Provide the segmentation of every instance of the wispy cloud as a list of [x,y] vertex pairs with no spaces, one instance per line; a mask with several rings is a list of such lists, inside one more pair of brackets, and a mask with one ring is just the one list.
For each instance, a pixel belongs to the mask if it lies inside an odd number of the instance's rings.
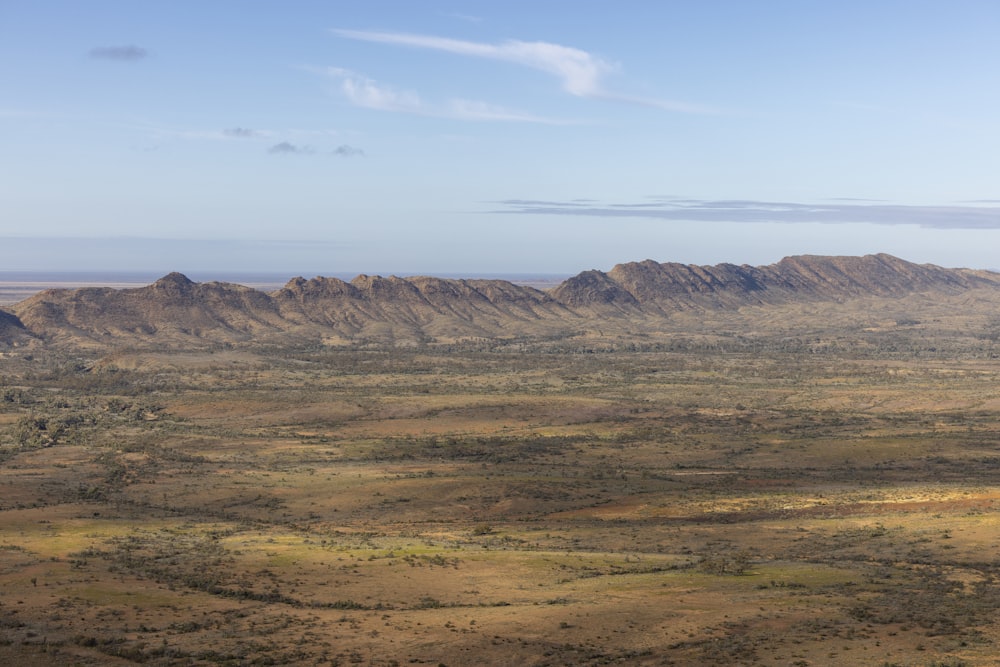
[[347,145],[340,145],[331,152],[332,155],[343,157],[359,157],[365,154],[363,149],[358,148]]
[[314,149],[308,146],[296,145],[286,141],[283,141],[272,146],[268,149],[268,153],[274,155],[310,155],[315,153]]
[[623,103],[672,112],[691,114],[710,115],[718,115],[724,113],[718,109],[707,106],[677,101],[629,95],[605,91],[598,91],[590,97],[609,101]]
[[440,14],[445,17],[451,18],[470,23],[483,23],[483,18],[479,16],[460,13],[449,12]]
[[342,92],[354,104],[360,107],[379,110],[412,113],[424,113],[424,107],[419,95],[413,92],[396,90],[350,70],[333,67],[327,68],[326,73],[332,77],[340,79]]
[[[283,141],[269,147],[267,152],[272,155],[315,155],[319,152],[314,147],[306,145],[295,144],[288,141]],[[327,152],[329,155],[346,158],[355,157],[363,157],[365,153],[363,149],[352,146],[346,144],[342,144]]]
[[512,63],[552,75],[558,79],[563,90],[574,96],[607,100],[685,113],[717,113],[717,111],[704,106],[676,101],[627,95],[608,90],[602,82],[605,77],[619,69],[616,65],[584,50],[548,42],[511,40],[495,44],[476,42],[418,34],[340,29],[333,29],[334,34],[349,39],[440,51],[459,55]]
[[323,70],[327,75],[340,81],[340,88],[347,99],[356,106],[376,110],[470,121],[491,121],[520,122],[559,125],[572,124],[578,122],[544,117],[479,101],[460,99],[452,99],[440,104],[425,103],[417,93],[394,88],[347,69],[336,67],[330,67]]
[[557,76],[561,80],[562,88],[573,95],[588,96],[601,92],[600,78],[615,68],[611,64],[582,50],[545,42],[527,42],[511,40],[496,44],[480,43],[433,36],[403,33],[334,29],[333,33],[345,38],[441,51],[462,55],[516,63]]
[[449,100],[448,107],[449,113],[444,114],[461,120],[480,121],[492,121],[515,122],[557,125],[564,125],[577,124],[581,121],[572,121],[548,118],[478,101],[458,99]]
[[90,50],[89,54],[91,58],[125,62],[132,62],[142,60],[148,56],[148,51],[144,48],[132,45],[127,45],[123,46],[97,47]]
[[226,136],[236,138],[255,138],[261,136],[260,133],[252,129],[240,127],[235,127],[223,130],[223,134]]
[[602,204],[596,203],[536,201],[511,199],[499,202],[504,208],[494,212],[514,214],[603,217],[614,218],[644,218],[681,222],[725,223],[795,223],[907,225],[944,229],[1000,229],[1000,206],[959,206],[951,205],[931,206],[876,203],[848,203],[849,199],[836,200],[845,203],[815,204],[745,200],[700,200],[684,199]]
[[185,128],[173,127],[152,122],[134,122],[120,125],[121,127],[142,132],[157,140],[173,140],[223,142],[235,139],[261,139],[267,136],[265,132],[238,127],[226,129]]

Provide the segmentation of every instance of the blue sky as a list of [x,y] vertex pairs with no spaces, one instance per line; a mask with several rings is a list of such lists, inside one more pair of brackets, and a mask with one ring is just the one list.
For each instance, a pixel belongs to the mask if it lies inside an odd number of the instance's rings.
[[1000,5],[992,0],[749,1],[745,0],[408,1],[103,1],[8,0],[0,4],[0,270],[103,269],[137,270],[270,270],[294,273],[571,273],[633,260],[766,264],[788,255],[888,252],[912,261],[1000,269]]

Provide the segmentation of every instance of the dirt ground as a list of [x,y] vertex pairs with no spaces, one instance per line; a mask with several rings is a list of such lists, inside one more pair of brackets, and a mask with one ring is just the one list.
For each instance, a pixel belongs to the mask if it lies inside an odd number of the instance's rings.
[[0,372],[0,665],[268,665],[996,665],[1000,635],[1000,445],[997,437],[998,365],[992,355],[935,341],[933,354],[784,350],[774,343],[757,350],[647,349],[453,346],[406,351],[335,348],[190,352],[121,351],[109,357],[7,354]]

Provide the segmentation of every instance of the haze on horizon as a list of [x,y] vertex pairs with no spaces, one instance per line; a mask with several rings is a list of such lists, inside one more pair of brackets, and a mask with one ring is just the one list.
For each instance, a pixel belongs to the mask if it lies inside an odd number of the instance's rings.
[[554,0],[542,3],[344,1],[132,3],[121,0],[45,0],[0,6],[0,129],[5,143],[0,169],[0,270],[241,270],[342,273],[573,273],[648,258],[663,262],[766,264],[794,254],[853,255],[886,252],[910,261],[993,269],[1000,236],[1000,5],[988,0],[958,0],[949,3],[875,0],[836,3]]

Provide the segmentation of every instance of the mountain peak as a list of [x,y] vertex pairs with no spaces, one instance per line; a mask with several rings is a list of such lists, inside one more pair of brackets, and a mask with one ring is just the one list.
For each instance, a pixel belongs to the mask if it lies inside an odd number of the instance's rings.
[[196,284],[182,273],[176,272],[171,272],[154,282],[151,286],[155,289],[171,292],[186,293]]

